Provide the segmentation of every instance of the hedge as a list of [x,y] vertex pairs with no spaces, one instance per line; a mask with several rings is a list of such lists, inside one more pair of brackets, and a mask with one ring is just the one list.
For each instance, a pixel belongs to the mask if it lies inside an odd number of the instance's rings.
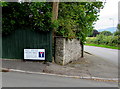
[[113,46],[118,47],[120,44],[120,40],[119,42],[120,38],[119,36],[107,36],[103,35],[99,35],[96,37],[87,37],[86,42],[88,44],[99,44]]

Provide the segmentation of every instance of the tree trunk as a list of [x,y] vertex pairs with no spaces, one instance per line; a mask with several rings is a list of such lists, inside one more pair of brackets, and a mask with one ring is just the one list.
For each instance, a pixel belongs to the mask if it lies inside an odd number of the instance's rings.
[[52,21],[57,20],[58,16],[58,10],[59,2],[53,2],[52,15]]
[[[53,0],[53,4],[52,13],[52,21],[53,23],[56,19],[57,21],[58,15],[58,11],[59,5],[59,0],[58,1],[58,2],[56,2]],[[54,51],[53,56],[54,54],[53,63],[55,60],[55,35],[56,37],[55,30],[57,29],[53,28],[52,34],[52,38],[53,48],[53,53]]]

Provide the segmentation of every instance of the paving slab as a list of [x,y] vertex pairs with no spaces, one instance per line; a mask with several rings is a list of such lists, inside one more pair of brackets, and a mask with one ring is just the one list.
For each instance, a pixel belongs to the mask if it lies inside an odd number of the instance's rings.
[[16,60],[18,59],[14,60],[2,59],[2,66],[3,68],[14,69],[26,71],[37,72],[48,73],[64,75],[73,76],[90,77],[108,78],[118,78],[118,67],[110,62],[107,61],[102,58],[101,58],[97,56],[85,53],[84,58],[83,58],[78,59],[80,60],[74,61],[64,66],[59,65],[55,63],[49,63],[49,62],[45,64],[44,62],[38,62],[28,61]]

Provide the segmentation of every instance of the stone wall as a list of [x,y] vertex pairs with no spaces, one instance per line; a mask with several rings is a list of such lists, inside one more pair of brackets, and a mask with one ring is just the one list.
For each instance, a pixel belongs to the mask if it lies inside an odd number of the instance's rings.
[[81,50],[80,41],[76,39],[74,39],[70,40],[62,37],[56,37],[55,42],[55,62],[58,64],[64,65],[67,64],[72,61],[80,59],[81,55]]

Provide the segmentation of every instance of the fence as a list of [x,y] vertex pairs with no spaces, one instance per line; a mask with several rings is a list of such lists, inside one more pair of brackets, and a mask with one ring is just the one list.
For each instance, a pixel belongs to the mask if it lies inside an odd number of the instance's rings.
[[46,51],[46,60],[51,62],[52,60],[52,32],[37,32],[30,29],[18,29],[20,30],[15,30],[15,31],[8,35],[2,36],[2,58],[17,59],[23,59],[24,55],[24,51],[25,47],[27,50],[27,48],[32,49],[45,49]]

